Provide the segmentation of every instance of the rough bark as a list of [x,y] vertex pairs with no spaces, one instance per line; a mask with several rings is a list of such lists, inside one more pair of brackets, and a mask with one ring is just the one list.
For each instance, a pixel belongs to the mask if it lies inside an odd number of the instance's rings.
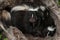
[[[15,39],[13,38],[10,40],[28,40],[25,36],[21,31],[14,27],[10,27],[8,30],[8,32],[12,34],[13,36],[14,38],[15,36]],[[7,37],[9,36],[7,35],[6,35]],[[10,39],[9,37],[8,39]]]
[[[8,33],[5,32],[3,33],[7,37],[8,40],[28,40],[26,37],[20,30],[15,27],[10,26],[10,28],[7,29]],[[8,34],[8,33],[10,33]]]

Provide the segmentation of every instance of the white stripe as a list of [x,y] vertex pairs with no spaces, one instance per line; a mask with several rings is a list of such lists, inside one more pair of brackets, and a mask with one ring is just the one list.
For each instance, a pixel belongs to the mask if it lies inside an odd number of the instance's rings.
[[13,11],[25,10],[27,10],[29,7],[26,5],[22,5],[20,6],[16,6],[11,9],[11,13]]
[[33,15],[32,13],[32,17],[33,19]]
[[49,31],[54,31],[55,29],[56,28],[52,28],[50,25],[48,28]]
[[28,11],[38,11],[39,7],[35,8],[29,8]]
[[23,10],[32,11],[38,11],[39,7],[36,8],[30,7],[26,5],[22,5],[20,6],[16,6],[11,9],[11,13],[13,11],[18,11],[22,10],[23,12]]

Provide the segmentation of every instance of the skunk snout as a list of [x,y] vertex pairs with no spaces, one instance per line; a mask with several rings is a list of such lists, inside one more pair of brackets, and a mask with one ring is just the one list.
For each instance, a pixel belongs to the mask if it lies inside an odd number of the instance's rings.
[[36,22],[36,19],[31,17],[29,20],[29,22],[33,23]]
[[33,23],[37,21],[37,16],[35,15],[33,13],[29,19],[29,22]]

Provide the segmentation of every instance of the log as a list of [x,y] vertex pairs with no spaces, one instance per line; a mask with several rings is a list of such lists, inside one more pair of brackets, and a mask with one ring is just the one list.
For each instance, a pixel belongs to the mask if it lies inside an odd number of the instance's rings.
[[[7,37],[8,40],[28,40],[27,37],[18,28],[11,26],[7,29],[8,33],[5,32],[2,33]],[[8,33],[10,33],[8,34]]]

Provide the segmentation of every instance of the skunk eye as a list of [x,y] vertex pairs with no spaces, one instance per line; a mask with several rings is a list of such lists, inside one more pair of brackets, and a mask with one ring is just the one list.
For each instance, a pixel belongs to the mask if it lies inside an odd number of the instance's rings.
[[40,6],[40,9],[43,11],[45,11],[46,8],[44,6]]

